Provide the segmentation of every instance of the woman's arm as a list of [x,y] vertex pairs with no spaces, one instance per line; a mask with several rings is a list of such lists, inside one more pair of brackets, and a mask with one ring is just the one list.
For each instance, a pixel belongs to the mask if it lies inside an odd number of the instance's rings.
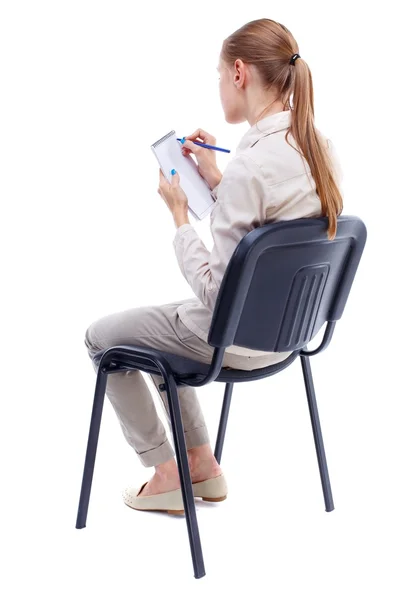
[[211,222],[211,231],[214,243],[211,253],[207,248],[191,224],[185,224],[177,229],[173,242],[178,262],[183,275],[200,301],[211,310],[214,309],[220,286],[228,263],[237,245],[244,235],[264,222],[263,205],[264,185],[262,172],[256,163],[246,155],[240,154],[231,161],[227,167],[220,183],[213,192],[218,198],[210,216]]

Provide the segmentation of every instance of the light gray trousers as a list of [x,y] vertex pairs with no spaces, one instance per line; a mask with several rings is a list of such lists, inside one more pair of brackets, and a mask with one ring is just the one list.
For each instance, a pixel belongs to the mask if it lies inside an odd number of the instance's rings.
[[[179,318],[177,308],[181,303],[191,301],[191,298],[183,300],[162,305],[133,308],[105,316],[94,322],[88,328],[85,335],[85,343],[91,360],[95,353],[115,345],[125,344],[149,347],[188,357],[210,365],[214,348],[190,331]],[[107,379],[106,393],[117,415],[125,438],[138,455],[143,465],[147,467],[155,466],[172,458],[175,454],[141,371],[133,370],[109,374]],[[209,442],[209,436],[195,388],[190,386],[180,386],[178,392],[187,449],[204,444]],[[222,366],[248,370],[263,367],[277,361],[275,352],[270,356],[251,357],[236,355],[225,352]],[[159,394],[164,406],[170,429],[171,425],[166,391],[162,391],[157,387],[165,381],[161,375],[145,373],[150,376]],[[98,367],[93,363],[96,372]]]

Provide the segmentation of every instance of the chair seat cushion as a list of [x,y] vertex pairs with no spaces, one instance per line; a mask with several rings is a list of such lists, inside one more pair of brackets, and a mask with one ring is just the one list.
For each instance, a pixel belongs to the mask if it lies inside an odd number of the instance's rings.
[[[183,383],[183,381],[196,375],[195,380],[198,382],[206,376],[210,367],[210,363],[203,363],[190,358],[144,346],[123,345],[114,347],[118,349],[113,354],[112,359],[118,367],[122,366],[124,371],[127,365],[128,370],[137,368],[145,372],[160,374],[158,367],[150,361],[145,359],[147,355],[161,357],[168,361],[177,383]],[[280,362],[257,369],[249,370],[234,369],[227,367],[222,368],[214,381],[228,382],[251,381],[272,375],[284,369],[292,363],[297,357],[300,351],[296,350],[287,358]],[[101,358],[106,350],[102,350],[95,354],[93,361],[98,365]],[[130,354],[134,353],[134,356],[125,356],[127,350]],[[136,356],[136,352],[140,355]]]

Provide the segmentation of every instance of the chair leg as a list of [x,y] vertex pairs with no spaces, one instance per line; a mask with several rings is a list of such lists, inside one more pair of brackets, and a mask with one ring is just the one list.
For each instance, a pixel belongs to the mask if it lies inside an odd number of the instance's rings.
[[303,374],[307,397],[315,444],[324,498],[327,513],[334,510],[334,506],[333,501],[330,481],[325,453],[319,417],[309,357],[300,355]]
[[221,456],[223,448],[226,429],[230,406],[234,383],[230,382],[226,383],[222,408],[217,437],[214,455],[219,465],[221,461]]
[[92,481],[99,434],[105,393],[108,375],[99,368],[97,374],[93,405],[84,467],[80,497],[77,515],[76,528],[84,528],[86,524]]
[[206,575],[205,570],[196,513],[191,477],[189,467],[185,438],[176,383],[172,374],[168,373],[163,373],[168,397],[169,410],[173,434],[174,443],[178,467],[187,526],[195,578],[200,578]]

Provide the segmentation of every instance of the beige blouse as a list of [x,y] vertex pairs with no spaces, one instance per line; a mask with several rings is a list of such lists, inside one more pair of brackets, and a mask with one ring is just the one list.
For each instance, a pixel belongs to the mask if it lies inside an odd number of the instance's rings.
[[[183,274],[196,296],[180,305],[177,310],[181,320],[191,331],[206,342],[220,285],[229,261],[238,243],[249,231],[270,221],[285,220],[321,216],[321,205],[309,167],[298,152],[284,140],[290,123],[291,111],[283,111],[262,119],[248,130],[239,143],[235,155],[228,164],[221,181],[212,193],[216,203],[210,215],[210,226],[214,244],[212,250],[208,250],[192,224],[184,224],[177,229],[173,242],[178,263]],[[226,352],[249,356],[276,354],[279,361],[291,353],[271,353],[233,345],[226,348]],[[333,162],[335,179],[341,190],[342,172],[335,149],[331,141],[323,136],[327,143]],[[293,137],[289,136],[290,143],[298,147]]]

